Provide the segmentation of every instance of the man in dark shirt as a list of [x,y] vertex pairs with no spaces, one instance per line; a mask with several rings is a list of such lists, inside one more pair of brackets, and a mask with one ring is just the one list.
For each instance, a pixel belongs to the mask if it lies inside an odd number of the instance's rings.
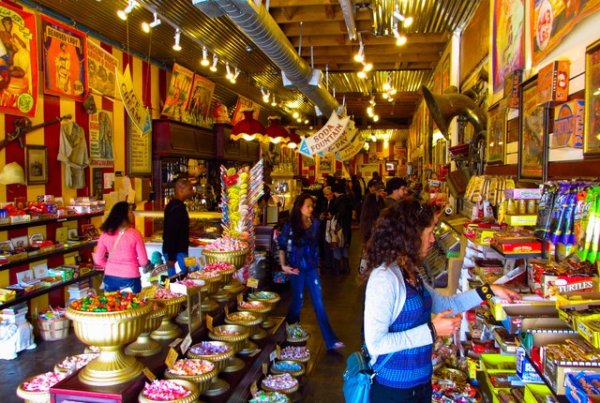
[[386,185],[386,190],[387,196],[385,200],[385,207],[387,208],[391,206],[408,195],[408,188],[407,182],[402,178],[394,177],[389,179]]
[[193,195],[193,191],[191,183],[185,179],[179,179],[175,184],[175,196],[166,206],[164,212],[163,247],[163,254],[167,263],[169,277],[176,274],[175,262],[178,262],[182,273],[186,273],[185,258],[188,254],[189,240],[189,216],[184,201],[188,199]]
[[380,211],[384,208],[385,204],[382,194],[383,184],[375,180],[370,180],[368,184],[368,193],[365,197],[363,202],[360,219],[360,227],[363,238],[363,248],[370,238],[371,231],[379,215]]

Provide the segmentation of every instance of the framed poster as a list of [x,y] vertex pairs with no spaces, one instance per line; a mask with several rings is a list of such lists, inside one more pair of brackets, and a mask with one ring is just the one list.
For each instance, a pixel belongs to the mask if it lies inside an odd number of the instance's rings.
[[544,175],[546,136],[547,138],[546,109],[537,103],[537,74],[521,84],[521,102],[519,126],[518,179],[525,179],[542,180]]
[[28,185],[46,184],[48,181],[48,169],[47,148],[46,146],[32,145],[27,145],[25,151],[26,180]]
[[44,93],[52,95],[70,97],[78,101],[83,101],[87,86],[86,45],[86,38],[84,33],[41,14],[42,41],[44,69]]
[[36,23],[35,15],[2,3],[0,7],[0,13],[3,29],[0,33],[0,38],[5,48],[5,54],[2,58],[5,63],[0,88],[0,113],[33,116],[35,115],[38,92],[38,57]]
[[194,76],[190,98],[185,112],[190,115],[190,119],[200,125],[204,125],[210,116],[211,108],[210,108],[214,90],[215,88],[215,83],[202,76],[195,74]]
[[589,156],[600,157],[600,39],[586,48],[585,89],[585,133],[584,152],[585,156]]
[[234,126],[239,122],[244,119],[243,110],[253,109],[253,119],[258,120],[260,114],[261,106],[260,104],[242,96],[238,96],[238,98],[231,120],[231,125]]
[[487,164],[500,164],[504,163],[505,145],[506,121],[506,107],[505,103],[501,101],[493,105],[488,112],[488,123],[486,145],[486,159]]
[[181,120],[183,117],[190,93],[194,74],[193,72],[175,63],[173,67],[170,84],[168,89],[167,96],[162,112],[162,115],[177,120]]
[[88,40],[87,45],[88,80],[90,90],[107,97],[114,98],[116,86],[116,71],[118,64],[117,59],[98,45]]
[[524,62],[524,47],[525,7],[524,0],[493,0],[492,50],[492,76],[493,92],[495,93],[503,89],[504,81],[507,74],[515,70],[523,68]]
[[90,167],[105,167],[109,168],[114,166],[113,121],[113,112],[100,109],[97,113],[89,115],[90,162]]
[[329,155],[327,155],[318,158],[318,167],[319,175],[327,174],[332,176],[335,170],[335,156],[332,154]]
[[128,145],[127,150],[128,172],[131,175],[151,175],[152,171],[152,132],[150,131],[143,132],[129,120],[126,133]]

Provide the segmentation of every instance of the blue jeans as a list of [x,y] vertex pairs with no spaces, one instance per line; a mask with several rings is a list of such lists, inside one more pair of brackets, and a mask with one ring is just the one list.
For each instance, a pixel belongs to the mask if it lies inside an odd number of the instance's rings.
[[313,305],[319,326],[326,345],[327,350],[333,348],[334,344],[340,340],[337,337],[334,333],[329,321],[323,302],[320,281],[317,270],[302,271],[297,275],[288,275],[292,291],[292,300],[287,317],[287,322],[291,324],[299,321],[303,303],[303,296],[305,287],[307,287],[310,294]]
[[[165,261],[174,260],[178,263],[182,274],[186,274],[187,272],[184,259],[189,255],[186,253],[180,252],[176,255],[175,259],[171,259],[167,254],[168,253],[163,253],[163,255],[165,259]],[[176,273],[176,268],[174,267],[168,267],[168,276],[171,277],[175,275]]]
[[370,401],[374,402],[389,403],[430,403],[432,399],[432,387],[431,382],[408,389],[395,388],[382,385],[375,380],[371,386],[370,395]]
[[134,293],[139,293],[141,290],[141,280],[139,277],[135,278],[128,278],[106,275],[104,277],[104,288],[105,292],[110,292],[119,291],[125,288],[130,287]]

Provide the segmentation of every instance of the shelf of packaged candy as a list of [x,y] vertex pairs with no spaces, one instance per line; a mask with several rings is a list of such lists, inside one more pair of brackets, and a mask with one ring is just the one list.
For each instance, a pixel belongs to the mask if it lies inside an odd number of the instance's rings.
[[73,212],[60,216],[58,214],[34,215],[29,215],[29,218],[22,218],[12,223],[0,224],[0,231],[5,231],[36,226],[40,226],[54,223],[58,223],[82,219],[96,217],[104,215],[104,210],[101,210],[90,213],[78,214]]
[[81,250],[93,248],[98,243],[95,241],[78,241],[76,242],[68,242],[64,244],[54,244],[54,246],[42,248],[36,251],[24,252],[15,257],[14,255],[9,259],[0,260],[0,267],[0,271],[7,270],[14,267],[50,258],[56,256],[58,256],[73,252],[76,252]]

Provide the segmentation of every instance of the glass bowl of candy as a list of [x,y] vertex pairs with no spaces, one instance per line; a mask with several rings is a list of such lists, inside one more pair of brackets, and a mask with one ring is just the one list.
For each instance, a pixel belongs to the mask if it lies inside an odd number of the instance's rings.
[[189,403],[197,401],[200,395],[197,386],[192,382],[180,379],[171,379],[167,380],[156,380],[151,383],[146,383],[143,390],[140,393],[138,397],[138,401],[144,403],[153,403],[157,402],[168,403]]
[[298,362],[290,360],[284,360],[280,361],[277,361],[272,364],[270,371],[273,374],[279,374],[288,373],[293,376],[296,377],[303,375],[305,371],[304,365]]
[[286,394],[291,394],[298,390],[299,386],[298,380],[287,373],[275,375],[268,375],[262,380],[261,384],[262,388],[268,391],[274,391]]

